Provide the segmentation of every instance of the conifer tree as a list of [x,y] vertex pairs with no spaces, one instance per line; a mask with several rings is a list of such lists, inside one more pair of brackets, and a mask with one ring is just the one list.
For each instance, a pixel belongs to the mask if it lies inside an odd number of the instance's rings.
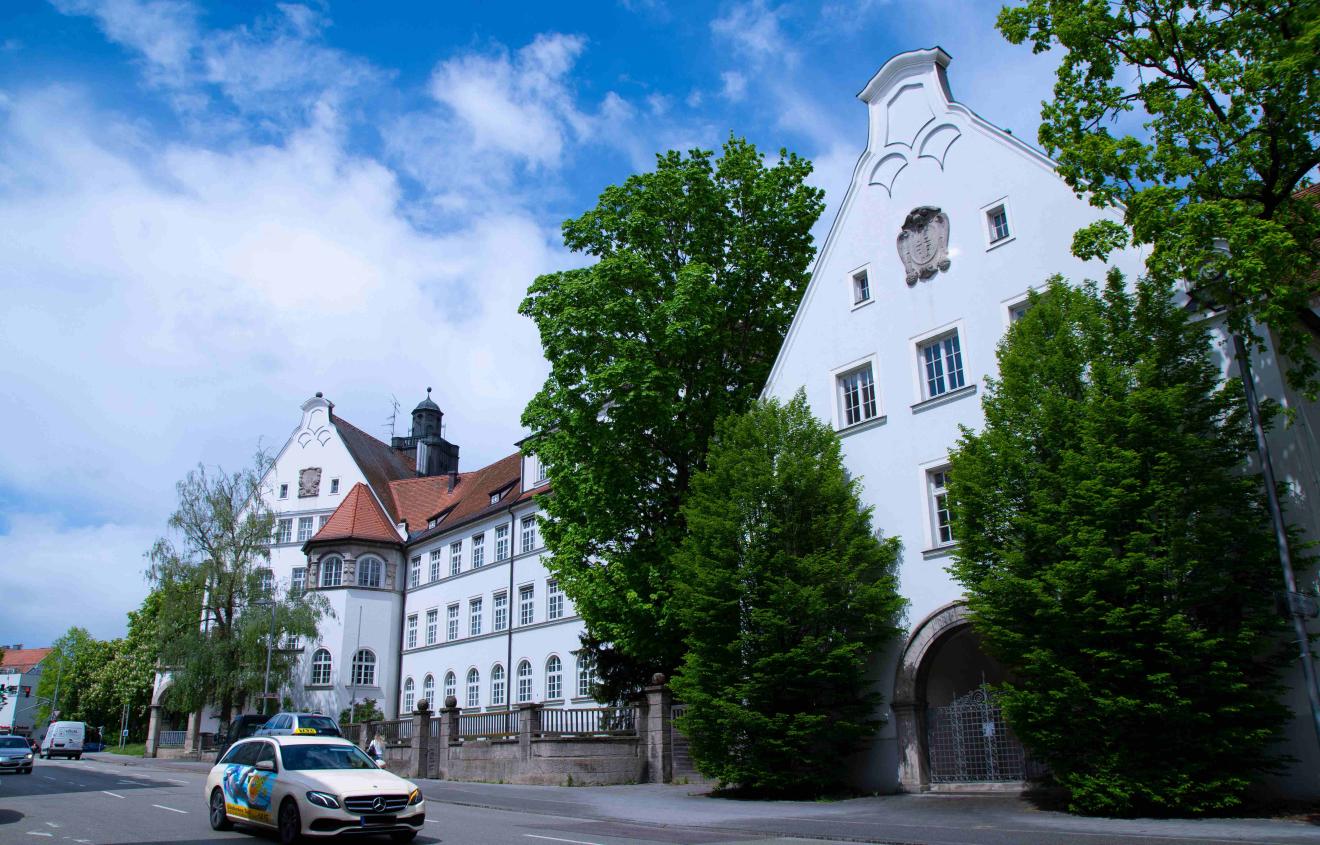
[[1108,815],[1205,813],[1239,805],[1253,777],[1271,764],[1266,748],[1286,717],[1278,699],[1278,619],[1271,599],[1277,565],[1261,480],[1247,465],[1253,442],[1238,382],[1224,382],[1212,360],[1205,325],[1190,323],[1163,285],[1142,280],[1129,292],[1116,272],[1105,286],[1070,287],[1057,278],[1012,328],[998,350],[999,377],[991,380],[983,404],[986,422],[979,434],[966,431],[951,461],[949,492],[960,542],[952,570],[965,589],[975,626],[988,650],[1012,671],[1001,702],[1016,733],[1067,791],[1073,811]]
[[689,706],[681,727],[690,738],[693,757],[700,770],[724,784],[766,794],[814,795],[840,788],[847,770],[840,762],[881,725],[874,715],[880,699],[867,672],[868,657],[898,634],[897,622],[905,603],[897,594],[898,541],[877,539],[858,497],[859,482],[846,474],[836,433],[813,418],[801,391],[788,405],[763,400],[746,413],[721,420],[704,471],[694,476],[691,496],[684,510],[689,532],[676,558],[674,611],[685,634],[686,656],[672,684],[677,696]]

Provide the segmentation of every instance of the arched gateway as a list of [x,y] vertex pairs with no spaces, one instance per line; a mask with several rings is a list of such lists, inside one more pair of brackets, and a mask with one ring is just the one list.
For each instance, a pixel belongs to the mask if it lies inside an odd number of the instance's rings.
[[1008,729],[988,688],[1005,679],[1002,667],[981,649],[979,638],[971,627],[964,602],[957,601],[938,609],[916,626],[900,656],[896,672],[892,707],[895,717],[899,755],[899,777],[903,790],[917,792],[948,784],[1019,783],[1027,778],[1029,764],[1021,745]]

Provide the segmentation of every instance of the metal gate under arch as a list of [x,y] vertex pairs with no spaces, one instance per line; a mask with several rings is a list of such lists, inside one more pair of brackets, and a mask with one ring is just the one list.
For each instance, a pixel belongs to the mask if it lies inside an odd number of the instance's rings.
[[1022,781],[1040,774],[1040,768],[1029,759],[1023,746],[1012,733],[1004,720],[994,692],[984,685],[957,698],[947,706],[929,708],[927,714],[927,743],[931,784],[946,783],[1006,782]]

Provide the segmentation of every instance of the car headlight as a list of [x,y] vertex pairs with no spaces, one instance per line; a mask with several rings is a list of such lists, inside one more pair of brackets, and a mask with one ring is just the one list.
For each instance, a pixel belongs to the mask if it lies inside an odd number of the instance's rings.
[[33,754],[29,752],[25,755],[25,759],[28,760],[32,760],[33,758]]
[[340,805],[336,797],[328,793],[316,791],[308,791],[306,794],[307,799],[313,804],[329,809],[339,809]]
[[408,806],[419,805],[423,801],[423,797],[419,789],[414,788],[409,797]]

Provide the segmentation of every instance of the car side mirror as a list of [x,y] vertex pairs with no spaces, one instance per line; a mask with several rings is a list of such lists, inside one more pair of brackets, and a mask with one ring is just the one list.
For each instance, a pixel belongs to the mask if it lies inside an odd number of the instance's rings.
[[266,772],[275,772],[275,763],[271,760],[260,760],[255,763],[255,769]]

